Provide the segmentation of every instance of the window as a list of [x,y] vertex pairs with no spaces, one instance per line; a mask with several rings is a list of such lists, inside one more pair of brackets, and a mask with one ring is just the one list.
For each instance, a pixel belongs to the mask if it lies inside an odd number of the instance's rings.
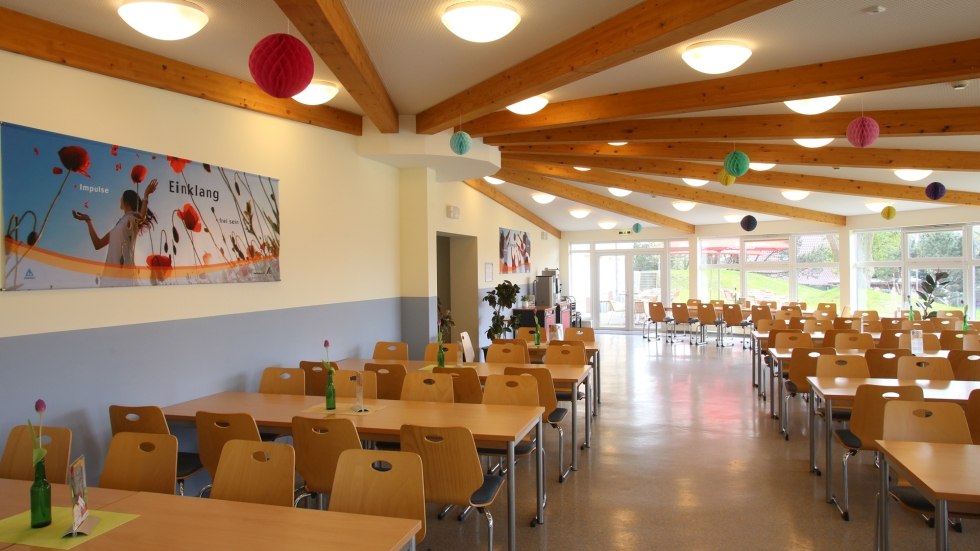
[[796,280],[796,300],[812,305],[823,303],[831,303],[840,304],[840,271],[839,267],[840,247],[838,234],[817,234],[795,236]]
[[743,240],[745,266],[745,296],[754,302],[765,301],[775,301],[779,303],[786,303],[791,299],[789,261],[790,257],[789,246],[789,238],[774,238],[763,240]]
[[924,258],[963,258],[963,230],[945,230],[943,231],[911,232],[907,233],[908,245],[908,255],[909,259]]
[[853,254],[855,261],[855,284],[856,308],[875,310],[893,315],[906,305],[906,295],[902,273],[902,248],[901,243],[902,235],[900,230],[877,231],[859,232],[855,234]]
[[674,302],[686,302],[690,297],[690,243],[686,240],[670,241],[670,252],[669,256],[670,270],[670,300],[664,300],[665,305]]
[[739,294],[741,274],[739,263],[741,252],[741,244],[738,238],[703,239],[700,244],[700,260],[699,273],[700,277],[699,286],[699,296],[711,300],[719,299],[728,302],[734,302]]

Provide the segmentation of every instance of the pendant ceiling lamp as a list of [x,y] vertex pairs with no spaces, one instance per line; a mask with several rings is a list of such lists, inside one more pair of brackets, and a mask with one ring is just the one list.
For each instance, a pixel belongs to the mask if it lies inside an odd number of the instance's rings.
[[131,27],[144,35],[160,40],[179,40],[190,37],[200,31],[210,20],[201,7],[191,2],[180,0],[131,0],[122,4],[117,10],[118,15]]
[[474,0],[455,3],[447,7],[442,16],[441,21],[452,33],[461,38],[470,42],[483,43],[495,41],[509,34],[521,21],[521,17],[513,7],[504,2],[485,0]]
[[628,196],[633,192],[630,190],[622,189],[620,188],[610,187],[606,189],[608,189],[609,193],[617,197],[624,197]]
[[788,108],[797,113],[807,115],[814,115],[823,113],[828,111],[834,107],[841,101],[841,96],[830,96],[784,101],[784,103]]
[[687,47],[681,56],[684,62],[697,71],[708,74],[721,74],[729,72],[737,68],[747,61],[752,53],[751,49],[740,42],[717,40],[694,43]]
[[541,95],[537,95],[507,106],[506,109],[511,112],[520,115],[530,115],[541,111],[549,102],[548,98]]
[[339,86],[335,83],[322,80],[313,80],[301,93],[292,96],[293,100],[306,105],[321,105],[327,103],[337,95],[339,91]]

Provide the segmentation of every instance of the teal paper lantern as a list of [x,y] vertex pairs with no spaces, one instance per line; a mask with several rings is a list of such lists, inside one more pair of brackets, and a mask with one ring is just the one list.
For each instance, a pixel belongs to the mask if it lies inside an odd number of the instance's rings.
[[632,232],[636,234],[640,233],[642,229],[642,225],[641,224],[637,222],[632,225]]
[[471,135],[463,131],[457,131],[452,136],[450,140],[450,147],[452,151],[458,155],[465,155],[471,149],[472,143]]
[[728,154],[725,159],[723,164],[726,171],[730,174],[736,177],[743,176],[749,169],[750,160],[747,154],[741,151],[736,150]]

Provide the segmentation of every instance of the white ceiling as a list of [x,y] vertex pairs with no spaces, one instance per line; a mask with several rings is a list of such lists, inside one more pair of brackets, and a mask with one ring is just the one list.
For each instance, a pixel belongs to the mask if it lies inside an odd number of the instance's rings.
[[[737,39],[753,45],[754,55],[732,75],[736,75],[980,38],[980,0],[880,0],[886,11],[872,16],[861,11],[876,3],[851,0],[797,0],[758,15],[549,92],[553,102],[707,79],[686,66],[678,55],[685,45],[702,39]],[[524,20],[509,36],[490,44],[475,44],[459,40],[441,25],[438,15],[455,0],[343,0],[400,114],[414,114],[636,4],[639,0],[507,0],[518,8]],[[211,16],[210,24],[196,36],[177,42],[156,41],[132,31],[114,12],[123,0],[0,0],[1,6],[225,74],[250,80],[246,61],[253,45],[266,34],[288,31],[288,21],[272,0],[194,0]],[[966,90],[955,91],[947,83],[846,96],[835,111],[847,111],[980,106],[980,81],[972,81]],[[737,184],[727,188],[711,182],[707,189],[846,215],[868,214],[863,198],[844,201],[834,195],[815,193],[801,205],[784,200],[776,189]],[[595,210],[587,219],[575,220],[566,212],[573,205],[560,199],[545,207],[530,200],[530,191],[507,183],[501,189],[563,231],[594,230],[598,220],[617,220],[623,228],[635,221]],[[978,135],[916,138],[880,138],[873,147],[980,151]],[[635,193],[624,200],[696,224],[719,223],[721,215],[734,211],[702,205],[687,213],[675,212],[668,199],[643,197]],[[780,165],[778,171],[902,184],[889,170]],[[980,191],[980,173],[939,171],[918,186],[938,179],[950,189]],[[701,116],[791,113],[780,103],[683,115]],[[363,112],[344,91],[330,105],[356,113]],[[898,211],[934,207],[924,202],[896,202]],[[316,78],[334,79],[326,65],[316,57]],[[656,179],[680,184],[680,180],[665,177]],[[838,139],[834,145],[847,147],[846,140]],[[755,214],[761,220],[775,219]]]

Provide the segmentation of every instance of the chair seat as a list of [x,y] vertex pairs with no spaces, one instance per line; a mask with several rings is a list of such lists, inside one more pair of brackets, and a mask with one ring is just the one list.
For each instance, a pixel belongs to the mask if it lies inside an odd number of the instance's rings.
[[199,454],[194,452],[178,452],[177,459],[177,467],[176,474],[178,479],[183,479],[188,477],[203,468]]
[[794,394],[798,392],[798,385],[791,380],[784,380],[784,385],[786,392],[791,393],[789,394]]
[[907,507],[919,511],[930,513],[934,513],[934,507],[932,503],[921,494],[918,490],[911,486],[893,486],[889,492],[893,497]]
[[490,505],[494,500],[507,477],[492,475],[484,475],[484,481],[481,487],[473,493],[470,499],[472,506],[480,507]]
[[857,450],[862,448],[862,442],[860,438],[848,429],[835,430],[835,434],[842,444],[843,445],[848,448]]
[[[536,449],[535,440],[522,440],[515,445],[515,456],[527,456],[533,453]],[[498,456],[506,455],[506,448],[477,447],[477,450],[480,455],[491,455]]]
[[[571,402],[573,399],[573,391],[569,390],[559,390],[556,395],[558,401]],[[579,391],[575,394],[578,400],[584,400],[585,396],[584,392]]]
[[548,423],[557,424],[564,420],[569,410],[566,408],[555,408],[548,417],[547,420]]
[[843,408],[834,408],[832,411],[832,420],[839,421],[849,421],[851,418],[852,410]]

